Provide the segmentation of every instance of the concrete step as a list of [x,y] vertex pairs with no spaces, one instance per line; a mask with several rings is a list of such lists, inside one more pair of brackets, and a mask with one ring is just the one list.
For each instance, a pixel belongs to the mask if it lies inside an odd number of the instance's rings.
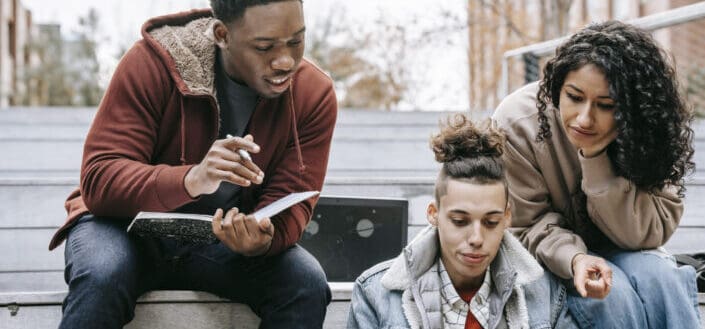
[[[0,228],[40,228],[55,227],[63,223],[65,214],[64,203],[66,198],[78,185],[78,180],[74,178],[0,178],[0,204],[4,205],[0,210]],[[425,224],[425,208],[432,198],[435,177],[371,177],[367,178],[353,177],[329,177],[324,182],[322,195],[335,196],[386,198],[402,198],[409,201],[409,223],[417,225]],[[689,182],[685,200],[685,210],[680,225],[684,227],[705,227],[705,190],[705,179],[697,179]]]
[[[0,259],[0,274],[8,274],[7,279],[0,279],[0,291],[6,292],[11,291],[17,291],[26,284],[12,280],[15,273],[42,272],[61,272],[64,268],[63,244],[55,250],[50,252],[47,250],[48,242],[56,230],[54,227],[44,229],[0,229],[0,248],[4,250],[2,259]],[[705,252],[705,245],[702,241],[702,237],[705,236],[705,228],[680,227],[664,247],[671,253],[684,253]],[[407,227],[409,240],[414,238],[425,225],[411,225]],[[62,283],[51,287],[56,288],[63,285],[63,281],[58,281]],[[371,263],[368,267],[375,264]]]
[[[7,124],[28,124],[45,123],[68,124],[74,125],[79,124],[83,124],[88,125],[93,119],[96,108],[76,107],[8,107],[4,108],[0,108],[0,125]],[[344,125],[351,124],[371,125],[383,123],[400,124],[398,125],[437,123],[437,118],[444,118],[457,112],[409,111],[352,110],[343,108],[339,109],[337,122]],[[471,115],[478,118],[487,117],[488,113],[472,113]]]
[[[340,110],[335,131],[335,138],[362,140],[371,139],[402,139],[427,140],[429,136],[438,126],[439,121],[457,112],[395,112]],[[30,109],[22,110],[12,109],[4,111],[0,109],[0,140],[24,140],[28,141],[37,140],[82,141],[85,137],[95,113],[89,109],[68,110],[59,108],[54,110],[38,109]]]
[[[64,221],[63,201],[78,182],[73,179],[6,179],[0,181],[0,204],[6,205],[0,209],[0,250],[5,250],[4,257],[0,258],[0,291],[23,291],[34,284],[40,290],[60,290],[65,288],[61,275],[63,268],[63,246],[52,252],[47,252],[48,241],[55,231]],[[425,207],[432,198],[434,178],[336,178],[332,177],[326,180],[323,191],[324,196],[360,196],[382,198],[402,198],[408,200],[409,208],[407,234],[408,239],[412,239],[426,224]],[[665,247],[672,253],[681,253],[705,251],[705,242],[701,239],[705,234],[705,198],[688,199],[686,201],[686,209],[680,227]],[[691,183],[689,191],[692,195],[705,195],[705,181]],[[15,273],[44,272],[51,273],[44,283],[36,277],[17,277]],[[38,195],[42,196],[41,200],[36,199]],[[21,283],[17,280],[28,280]]]
[[[346,176],[385,176],[392,175],[416,176],[438,171],[439,165],[435,162],[426,137],[425,139],[400,139],[370,138],[364,139],[336,138],[332,142],[328,168],[329,175]],[[46,137],[39,137],[35,139],[0,139],[0,151],[5,156],[0,163],[0,177],[16,177],[45,175],[56,176],[78,176],[80,168],[83,150],[83,139],[73,139],[57,140]]]
[[[398,176],[421,176],[434,175],[439,167],[434,160],[428,142],[429,136],[436,131],[438,122],[454,112],[390,112],[341,110],[334,135],[328,169],[331,176],[383,177]],[[12,109],[4,111],[0,110],[0,151],[5,157],[0,163],[0,177],[44,176],[48,177],[77,176],[80,166],[85,136],[94,114],[91,109]],[[694,123],[696,133],[694,161],[699,175],[705,176],[705,132],[705,120]]]
[[[185,291],[151,291],[140,297],[135,313],[135,318],[125,328],[177,329],[182,328],[244,328],[253,329],[258,327],[260,320],[247,305],[230,302],[230,301],[205,292]],[[56,328],[61,320],[61,303],[66,295],[65,291],[53,292],[15,293],[0,293],[0,320],[3,329]],[[332,294],[332,301],[328,308],[323,328],[344,328],[346,323],[352,287],[352,283],[330,283]]]
[[[64,202],[66,198],[78,185],[78,179],[72,178],[42,178],[0,178],[0,204],[4,205],[0,210],[0,228],[24,228],[28,229],[51,228],[61,225],[65,218]],[[345,196],[352,197],[356,196],[382,198],[403,198],[409,200],[409,223],[414,224],[426,223],[424,217],[411,214],[425,213],[425,207],[432,198],[434,177],[367,178],[351,177],[327,177],[321,194],[331,196]]]
[[[4,205],[0,210],[0,228],[36,228],[53,227],[62,223],[65,215],[64,202],[66,198],[78,185],[78,178],[56,178],[38,177],[36,178],[0,178],[0,204]],[[425,224],[425,218],[414,214],[425,213],[425,207],[432,198],[435,176],[419,177],[371,177],[367,178],[353,177],[329,177],[324,182],[322,195],[355,197],[356,196],[380,198],[403,198],[409,200],[409,224]],[[689,227],[705,227],[705,191],[705,179],[700,178],[689,181],[687,186],[684,215],[679,225]]]
[[[152,291],[140,297],[135,313],[135,319],[124,328],[176,329],[185,328],[257,328],[260,319],[245,305],[234,303],[205,292],[183,291]],[[0,321],[5,329],[54,328],[58,326],[61,316],[61,303],[66,294],[62,292],[52,292],[17,294],[0,294]],[[349,310],[352,283],[330,283],[334,298],[329,306],[323,328],[344,328]],[[700,293],[697,298],[702,323],[705,328],[705,294]]]

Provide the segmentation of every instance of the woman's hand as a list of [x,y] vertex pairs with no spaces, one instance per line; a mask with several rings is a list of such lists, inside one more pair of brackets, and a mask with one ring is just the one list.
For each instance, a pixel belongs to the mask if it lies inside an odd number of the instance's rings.
[[586,147],[582,147],[579,151],[583,157],[587,158],[591,158],[596,156],[605,151],[607,147],[611,142],[615,140],[619,132],[615,129],[609,133],[608,137],[592,145]]
[[579,294],[583,297],[603,299],[609,294],[612,283],[612,270],[603,258],[585,254],[578,254],[573,258],[572,263],[573,276],[574,280],[574,285]]

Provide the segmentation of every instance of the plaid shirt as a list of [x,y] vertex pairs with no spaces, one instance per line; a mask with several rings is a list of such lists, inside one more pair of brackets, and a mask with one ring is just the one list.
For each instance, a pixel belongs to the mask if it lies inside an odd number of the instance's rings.
[[464,329],[467,315],[470,310],[483,328],[487,328],[489,321],[489,296],[492,282],[489,267],[486,271],[483,283],[478,291],[472,299],[470,303],[466,303],[458,294],[442,262],[439,257],[437,261],[437,266],[442,285],[441,296],[442,294],[442,309],[444,324],[444,328],[453,329]]

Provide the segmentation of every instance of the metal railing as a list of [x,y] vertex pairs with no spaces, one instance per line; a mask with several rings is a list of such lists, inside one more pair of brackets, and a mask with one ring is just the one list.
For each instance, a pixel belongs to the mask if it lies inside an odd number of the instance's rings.
[[[536,71],[523,67],[524,79],[517,79],[523,84],[527,79],[527,74],[538,78],[541,71],[538,64],[549,55],[553,55],[555,48],[564,42],[569,36],[562,37],[514,49],[504,52],[501,64],[501,79],[497,93],[499,99],[503,98],[511,92],[510,69],[510,62],[519,58],[526,62],[530,60],[535,64]],[[702,24],[703,29],[694,30],[705,30],[705,20],[699,21],[705,17],[705,1],[626,21],[627,22],[653,32],[665,29],[671,29],[678,25],[695,22]],[[689,67],[685,64],[693,64],[689,59],[679,61],[678,54],[668,47],[664,47],[673,54],[678,65],[677,69],[682,82],[689,94],[697,96],[695,101],[691,100],[697,111],[701,110],[705,114],[705,60],[702,61],[702,66]],[[705,33],[702,38],[696,38],[689,43],[682,41],[682,45],[691,47],[698,51],[690,57],[700,56],[700,58],[705,58]],[[690,53],[682,50],[680,54]],[[697,52],[702,52],[699,56]]]

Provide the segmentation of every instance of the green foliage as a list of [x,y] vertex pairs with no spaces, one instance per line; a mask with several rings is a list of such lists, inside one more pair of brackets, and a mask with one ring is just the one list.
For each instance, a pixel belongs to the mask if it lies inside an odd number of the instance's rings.
[[96,9],[90,8],[86,15],[79,18],[79,27],[68,40],[63,38],[58,25],[39,25],[39,32],[29,45],[31,53],[35,55],[38,62],[26,68],[22,76],[29,87],[19,99],[18,105],[71,106],[97,106],[101,99],[104,92],[98,83],[100,67],[96,55],[99,18]]

